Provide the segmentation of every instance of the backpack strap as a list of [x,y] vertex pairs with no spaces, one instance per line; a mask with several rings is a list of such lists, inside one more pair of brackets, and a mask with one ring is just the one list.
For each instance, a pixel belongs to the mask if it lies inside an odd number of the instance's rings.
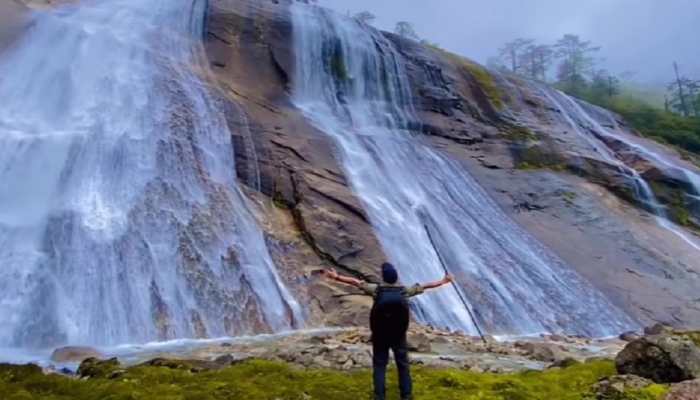
[[403,286],[395,286],[383,285],[379,285],[376,290],[375,297],[384,292],[395,292],[399,291],[402,292],[406,290],[407,289]]

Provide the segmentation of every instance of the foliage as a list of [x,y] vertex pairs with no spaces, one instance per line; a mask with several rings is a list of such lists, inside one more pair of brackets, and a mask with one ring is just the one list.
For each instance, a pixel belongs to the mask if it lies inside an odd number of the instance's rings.
[[619,114],[635,129],[643,135],[665,144],[673,145],[695,154],[700,154],[700,118],[694,117],[685,117],[653,106],[624,90],[619,96],[610,97],[601,94],[594,88],[585,88],[577,95],[585,100],[611,110]]
[[413,40],[418,41],[420,38],[416,32],[414,26],[410,23],[405,21],[401,21],[396,24],[395,29],[396,34],[405,38]]
[[668,85],[667,89],[670,97],[667,101],[666,108],[671,110],[686,117],[693,116],[700,118],[700,81],[696,81],[680,74],[678,64],[674,62],[673,66],[675,74],[675,79]]
[[353,18],[359,22],[365,24],[369,25],[373,23],[376,19],[376,16],[372,13],[368,11],[363,11],[354,15]]
[[592,55],[601,49],[593,45],[588,41],[582,41],[578,35],[567,34],[563,37],[554,45],[555,53],[562,61],[559,67],[557,76],[560,82],[569,93],[577,94],[582,90],[586,82],[586,77],[592,73],[594,65],[594,59]]
[[[370,398],[371,382],[369,371],[347,372],[314,369],[302,370],[280,363],[261,361],[250,361],[216,371],[194,372],[190,369],[147,366],[132,367],[112,379],[102,378],[79,380],[56,375],[44,375],[38,367],[0,365],[0,398],[8,400],[30,399],[65,400],[108,399],[112,400],[163,399],[203,400],[212,399],[261,400],[281,399],[288,400],[315,399],[332,400],[353,400]],[[607,361],[596,361],[576,365],[563,369],[553,369],[542,372],[533,371],[515,374],[478,373],[460,370],[446,370],[419,368],[414,369],[416,400],[467,400],[471,399],[494,400],[531,400],[548,399],[567,400],[592,399],[591,387],[600,379],[615,373],[613,362]],[[655,385],[647,389],[629,394],[626,400],[654,400],[665,392],[665,387]],[[396,387],[395,374],[389,374],[390,388]],[[397,399],[397,395],[392,388],[388,399]]]
[[545,81],[547,73],[555,57],[555,53],[552,46],[533,43],[526,47],[521,56],[521,73],[525,76],[531,79]]
[[534,45],[534,40],[519,38],[506,43],[499,49],[499,56],[505,65],[507,65],[511,73],[520,73],[522,69],[521,63],[522,55],[528,47]]

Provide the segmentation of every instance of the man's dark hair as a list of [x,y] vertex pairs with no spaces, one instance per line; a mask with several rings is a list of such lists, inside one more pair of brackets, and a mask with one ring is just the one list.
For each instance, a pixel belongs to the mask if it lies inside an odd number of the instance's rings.
[[395,284],[398,280],[398,273],[394,266],[388,262],[382,264],[381,268],[382,278],[385,283],[391,284]]

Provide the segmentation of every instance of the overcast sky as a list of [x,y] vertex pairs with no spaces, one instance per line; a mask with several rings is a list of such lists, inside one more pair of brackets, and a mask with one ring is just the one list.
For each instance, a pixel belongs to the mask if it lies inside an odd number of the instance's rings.
[[644,82],[667,82],[672,74],[672,62],[676,59],[687,74],[700,78],[700,0],[319,0],[320,4],[343,12],[369,10],[379,17],[374,25],[386,30],[392,30],[397,21],[405,20],[413,23],[419,35],[445,48],[484,63],[490,57],[496,55],[498,47],[504,42],[517,37],[533,38],[549,44],[565,33],[574,33],[601,46],[600,58],[604,59],[605,67],[615,73],[631,70],[637,72],[635,79]]

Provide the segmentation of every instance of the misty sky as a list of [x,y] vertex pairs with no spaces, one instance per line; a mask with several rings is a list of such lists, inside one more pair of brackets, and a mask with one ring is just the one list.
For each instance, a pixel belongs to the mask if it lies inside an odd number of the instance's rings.
[[672,75],[672,62],[676,59],[688,75],[700,78],[700,0],[319,0],[320,4],[343,12],[369,10],[379,17],[374,25],[391,31],[398,20],[405,20],[413,23],[419,35],[445,48],[484,63],[490,57],[496,55],[498,47],[504,42],[516,37],[530,37],[549,44],[565,33],[574,33],[603,47],[600,54],[606,68],[615,73],[632,70],[636,72],[635,80],[651,83],[666,83]]

